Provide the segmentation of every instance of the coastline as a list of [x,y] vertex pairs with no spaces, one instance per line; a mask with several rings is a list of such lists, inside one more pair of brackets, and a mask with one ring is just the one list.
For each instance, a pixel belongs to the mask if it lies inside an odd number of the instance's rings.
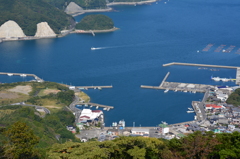
[[72,33],[76,33],[85,34],[92,33],[90,34],[95,33],[102,33],[109,32],[113,32],[119,29],[121,28],[119,28],[113,27],[115,28],[104,30],[77,30],[70,32]]
[[133,2],[112,2],[107,4],[107,6],[122,5],[139,5],[153,3],[159,1],[157,0],[147,0],[149,1],[145,1]]

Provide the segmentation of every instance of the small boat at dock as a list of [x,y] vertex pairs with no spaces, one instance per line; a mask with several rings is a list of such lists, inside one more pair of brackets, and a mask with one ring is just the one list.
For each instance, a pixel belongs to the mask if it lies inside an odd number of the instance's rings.
[[13,74],[9,74],[11,73],[7,74],[9,76],[13,76]]
[[187,111],[187,113],[194,113],[194,111],[189,111],[191,110]]
[[188,110],[193,110],[193,108],[188,108]]

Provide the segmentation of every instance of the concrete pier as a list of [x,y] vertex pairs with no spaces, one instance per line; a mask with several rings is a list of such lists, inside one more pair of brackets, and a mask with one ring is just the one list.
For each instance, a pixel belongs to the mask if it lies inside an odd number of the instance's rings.
[[203,67],[207,67],[222,68],[235,69],[240,68],[235,66],[230,66],[216,65],[202,64],[187,63],[172,62],[172,63],[163,64],[164,67],[173,65],[177,65],[192,66]]
[[34,74],[20,73],[14,73],[4,72],[0,72],[0,75],[6,75],[11,76],[15,75],[24,77],[29,76],[30,76],[34,77],[37,81],[38,82],[43,82],[45,81]]
[[236,84],[239,85],[240,85],[240,68],[237,68],[236,75]]
[[113,86],[111,85],[109,86],[76,86],[76,88],[81,89],[96,89],[109,88],[113,88]]
[[162,87],[163,83],[165,82],[168,77],[170,73],[169,71],[165,76],[159,87]]

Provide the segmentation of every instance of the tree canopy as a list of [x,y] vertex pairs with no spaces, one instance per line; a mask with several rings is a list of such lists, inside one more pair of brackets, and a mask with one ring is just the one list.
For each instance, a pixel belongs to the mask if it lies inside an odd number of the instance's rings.
[[83,18],[76,26],[76,29],[85,30],[103,30],[112,29],[114,27],[114,23],[113,23],[112,19],[107,16],[99,14],[95,14],[97,15],[88,15]]

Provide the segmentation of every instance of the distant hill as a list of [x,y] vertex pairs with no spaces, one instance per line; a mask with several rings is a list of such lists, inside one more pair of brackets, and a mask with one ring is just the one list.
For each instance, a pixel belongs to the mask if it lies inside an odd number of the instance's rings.
[[36,33],[37,27],[37,23],[44,22],[48,22],[49,26],[53,29],[55,33],[59,33],[61,29],[62,30],[65,29],[70,25],[74,23],[74,19],[70,16],[65,13],[61,10],[58,9],[45,1],[51,1],[49,0],[0,0],[0,25],[1,25],[6,22],[6,21],[11,20],[15,21],[23,30],[26,36],[32,36]]
[[85,30],[103,30],[112,29],[114,27],[114,23],[113,23],[112,19],[107,16],[99,14],[95,15],[90,15],[86,16],[76,25],[76,29]]

